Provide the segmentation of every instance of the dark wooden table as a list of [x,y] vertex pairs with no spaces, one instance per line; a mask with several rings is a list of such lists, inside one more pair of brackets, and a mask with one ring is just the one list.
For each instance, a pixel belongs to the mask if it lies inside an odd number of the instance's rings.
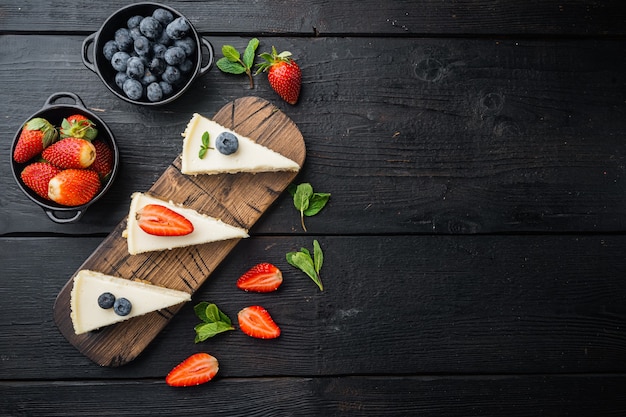
[[[140,107],[118,100],[81,61],[81,42],[124,2],[5,0],[0,6],[0,191],[0,416],[110,415],[123,416],[409,415],[432,416],[626,416],[626,7],[621,0],[583,1],[432,1],[172,1],[167,3],[185,14],[218,52],[225,43],[242,50],[252,36],[261,39],[260,50],[291,50],[303,69],[303,90],[297,106],[282,103],[260,75],[251,91],[245,78],[210,70],[176,103],[157,108]],[[65,341],[53,323],[52,309],[57,293],[81,264],[126,215],[131,192],[147,190],[182,149],[180,134],[194,111],[210,116],[231,100],[255,95],[274,103],[298,125],[307,143],[307,161],[297,179],[333,196],[321,214],[307,219],[308,232],[303,232],[288,192],[283,194],[251,230],[251,238],[240,242],[192,299],[133,363],[117,368],[98,367]],[[58,91],[73,91],[108,124],[118,140],[122,166],[113,188],[74,225],[56,225],[18,189],[10,173],[9,154],[12,138],[26,117],[40,109],[47,97]],[[244,305],[260,303],[272,310],[284,333],[275,341],[255,341],[237,330],[194,345],[194,303],[212,300],[233,318]],[[214,381],[195,388],[177,389],[166,386],[163,378],[176,363],[200,350],[218,357],[222,368]],[[242,293],[233,282],[246,267],[261,261],[273,262],[285,272],[285,286],[271,296]],[[324,292],[285,261],[284,253],[310,244],[317,238],[325,250]]]

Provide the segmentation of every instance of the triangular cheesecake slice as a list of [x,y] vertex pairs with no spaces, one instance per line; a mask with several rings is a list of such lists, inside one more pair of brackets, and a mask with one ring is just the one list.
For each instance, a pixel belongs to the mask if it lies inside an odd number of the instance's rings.
[[[284,171],[299,171],[300,165],[294,161],[276,152],[209,119],[195,113],[182,134],[184,138],[181,162],[181,172],[188,175],[248,172],[250,173]],[[225,131],[235,136],[238,142],[237,150],[229,154],[222,153],[216,145],[217,137]],[[208,149],[201,138],[208,132]],[[204,144],[206,150],[201,157],[201,150]]]
[[[131,255],[147,252],[167,250],[174,248],[184,247],[218,241],[249,237],[247,230],[230,225],[216,218],[201,214],[194,210],[141,193],[133,193],[126,229],[123,234],[127,239],[128,251]],[[136,215],[139,210],[150,204],[161,205],[183,216],[193,224],[193,232],[180,236],[159,236],[147,233],[139,226]]]
[[[125,279],[89,270],[80,270],[74,278],[70,302],[72,323],[76,334],[81,334],[155,311],[176,305],[191,300],[191,295],[185,292],[161,287],[144,282]],[[122,301],[125,305],[126,311],[111,304],[115,301]],[[104,297],[109,299],[110,303],[99,302],[99,297],[104,294],[108,294]]]

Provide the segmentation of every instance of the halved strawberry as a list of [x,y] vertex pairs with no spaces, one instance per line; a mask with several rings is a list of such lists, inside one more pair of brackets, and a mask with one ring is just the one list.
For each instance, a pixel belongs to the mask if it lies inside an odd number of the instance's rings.
[[92,143],[85,139],[70,137],[66,137],[48,147],[42,153],[42,157],[47,161],[60,168],[66,169],[71,168],[81,169],[91,166],[96,157],[96,148]]
[[172,369],[165,378],[166,383],[171,386],[176,387],[196,386],[210,381],[217,373],[219,369],[219,364],[216,358],[206,353],[196,353],[185,360]]
[[266,339],[276,338],[280,336],[281,330],[264,307],[256,305],[243,308],[238,314],[238,320],[240,329],[246,334],[252,337]]
[[194,228],[192,223],[182,215],[164,206],[156,204],[148,204],[136,212],[136,219],[140,228],[145,232],[152,235],[161,236],[181,236],[189,234],[193,232]]
[[62,170],[46,162],[35,162],[26,166],[21,173],[21,178],[24,184],[40,196],[46,199],[49,199],[48,194],[49,181]]
[[60,130],[60,134],[61,138],[70,137],[75,137],[85,139],[90,141],[96,138],[98,132],[93,122],[85,116],[81,114],[75,114],[63,119]]
[[282,273],[277,267],[269,263],[261,263],[254,266],[241,276],[238,280],[236,284],[238,288],[247,291],[258,292],[263,293],[275,291],[281,285],[283,280]]
[[67,169],[60,172],[50,179],[48,187],[48,197],[59,204],[67,206],[77,206],[85,204],[92,200],[96,195],[100,189],[101,185],[98,174],[91,170],[79,169]]

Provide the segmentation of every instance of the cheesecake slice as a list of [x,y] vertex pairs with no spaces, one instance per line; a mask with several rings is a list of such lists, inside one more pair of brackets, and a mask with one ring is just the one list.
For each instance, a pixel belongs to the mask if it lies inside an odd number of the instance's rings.
[[[184,247],[217,241],[249,237],[247,230],[230,225],[216,218],[199,213],[194,210],[141,193],[133,193],[126,228],[123,234],[127,240],[128,252],[132,255],[148,252],[167,250],[175,248]],[[147,233],[139,225],[136,218],[136,213],[145,206],[151,204],[161,205],[181,215],[191,222],[194,230],[188,234],[180,236],[159,236]]]
[[[88,270],[80,270],[74,278],[70,301],[71,317],[75,333],[78,335],[152,312],[180,304],[191,300],[191,296],[187,292],[170,289],[150,284],[144,281],[140,282],[103,274],[99,272]],[[108,293],[108,297],[114,296],[112,301],[126,299],[126,311],[116,307],[106,305],[102,302],[105,307],[101,307],[99,303],[100,295]]]
[[[284,171],[299,171],[300,165],[292,160],[274,151],[211,120],[195,113],[182,134],[184,138],[181,159],[182,163],[181,172],[188,175],[248,172],[250,173]],[[217,136],[225,132],[234,135],[238,141],[237,150],[229,154],[222,153],[216,145]],[[203,147],[202,137],[208,132],[208,148],[201,158],[200,151]]]

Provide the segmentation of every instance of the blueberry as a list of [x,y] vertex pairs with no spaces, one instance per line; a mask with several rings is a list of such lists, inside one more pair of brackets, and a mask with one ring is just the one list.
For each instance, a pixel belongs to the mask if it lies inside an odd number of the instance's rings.
[[117,44],[114,40],[108,40],[110,41],[106,42],[103,48],[103,54],[105,58],[109,61],[111,60],[113,55],[117,52],[119,52],[119,48]]
[[128,74],[127,76],[126,72],[117,72],[115,76],[115,82],[117,86],[121,89],[123,88],[123,85],[126,80],[129,79]]
[[184,61],[178,66],[180,70],[183,74],[187,74],[188,73],[192,70],[194,65],[192,61],[188,59],[187,59]]
[[121,316],[125,316],[129,314],[132,308],[132,304],[131,303],[128,299],[121,297],[117,299],[116,299],[113,306],[114,311],[117,315]]
[[154,43],[152,47],[153,51],[153,56],[157,58],[163,58],[165,53],[167,50],[167,46],[163,44],[159,43]]
[[110,292],[106,292],[101,294],[98,298],[98,306],[104,309],[109,309],[113,307],[114,305],[115,300],[115,296],[111,293]]
[[162,59],[155,57],[149,62],[148,67],[151,73],[155,75],[160,75],[165,71],[166,65],[165,61]]
[[111,59],[111,64],[113,68],[117,71],[122,71],[122,72],[126,71],[127,67],[127,61],[129,60],[130,56],[127,52],[121,51],[114,53]]
[[229,132],[223,132],[218,135],[215,141],[215,146],[218,151],[224,155],[228,155],[232,154],[238,150],[238,141],[237,137],[233,134]]
[[139,79],[143,76],[145,72],[145,68],[142,60],[138,57],[134,56],[128,59],[126,74],[131,78],[135,79]]
[[127,23],[127,27],[130,29],[132,29],[138,27],[140,23],[144,16],[136,15],[128,19]]
[[160,80],[159,85],[161,88],[163,95],[164,96],[168,96],[173,93],[173,88],[171,84],[165,81],[161,81]]
[[182,48],[187,56],[189,57],[190,56],[195,52],[196,48],[196,44],[195,40],[191,37],[190,38],[189,36],[182,39],[176,40],[174,41],[174,45]]
[[130,35],[133,41],[133,42],[137,39],[141,37],[143,37],[143,35],[140,30],[139,27],[135,27],[135,28],[130,29]]
[[123,90],[127,97],[132,100],[141,100],[143,93],[143,87],[140,81],[130,78],[124,82],[123,86]]
[[175,40],[182,39],[187,36],[191,28],[190,23],[182,16],[175,19],[170,23],[166,26],[166,30],[167,34],[170,38]]
[[147,86],[147,99],[152,102],[157,102],[163,99],[163,92],[158,82],[153,82]]
[[134,50],[137,55],[142,56],[149,56],[149,55],[152,51],[152,49],[150,41],[144,36],[141,36],[134,40]]
[[158,80],[157,76],[153,74],[148,70],[149,71],[146,71],[142,78],[141,77],[140,81],[144,86],[148,86],[149,84],[156,83]]
[[164,55],[165,61],[170,65],[179,65],[185,60],[186,56],[185,52],[182,48],[177,46],[172,47],[168,48]]
[[115,32],[114,39],[117,44],[120,51],[132,51],[132,45],[133,41],[130,34],[129,30],[125,28],[120,28]]
[[181,78],[181,73],[179,69],[177,67],[168,65],[163,73],[161,77],[163,81],[165,81],[171,84],[176,84]]
[[144,18],[141,22],[139,27],[142,34],[149,39],[153,40],[159,38],[162,32],[162,28],[161,23],[152,16],[149,16]]
[[165,26],[174,20],[174,18],[173,14],[169,11],[165,9],[161,8],[156,8],[153,13],[152,16],[164,26]]
[[173,44],[173,39],[170,38],[165,30],[164,29],[159,37],[160,38],[155,39],[155,42],[159,44],[163,45],[167,47]]

